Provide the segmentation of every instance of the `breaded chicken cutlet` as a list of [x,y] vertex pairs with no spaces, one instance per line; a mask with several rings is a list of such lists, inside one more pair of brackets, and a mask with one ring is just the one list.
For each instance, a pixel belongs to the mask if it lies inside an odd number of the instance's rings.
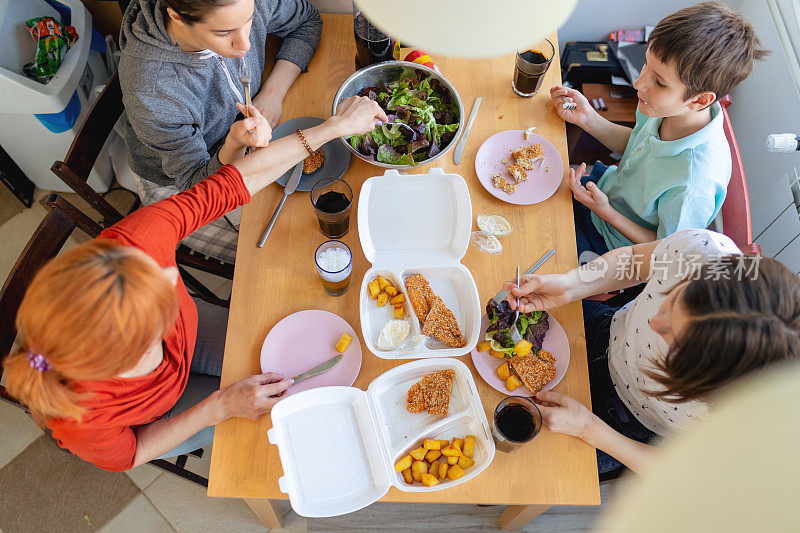
[[408,298],[419,320],[424,323],[427,316],[432,306],[435,302],[436,297],[426,279],[421,275],[416,274],[408,277],[405,282]]
[[410,413],[417,413],[427,410],[431,414],[443,417],[447,416],[449,410],[449,406],[455,374],[452,369],[438,371],[425,377],[410,388],[407,395],[407,408]]
[[526,387],[534,394],[538,392],[551,380],[555,377],[554,357],[548,352],[544,350],[539,350],[538,353],[533,353],[523,356],[515,356],[510,359],[510,363],[514,371]]
[[325,157],[322,148],[320,148],[311,155],[305,158],[304,163],[303,170],[303,174],[309,174],[314,172],[320,168],[323,165]]
[[466,346],[466,340],[459,328],[455,317],[451,310],[446,307],[442,299],[437,296],[434,304],[431,308],[427,316],[421,334],[433,337],[443,342],[446,346],[454,348],[460,348]]

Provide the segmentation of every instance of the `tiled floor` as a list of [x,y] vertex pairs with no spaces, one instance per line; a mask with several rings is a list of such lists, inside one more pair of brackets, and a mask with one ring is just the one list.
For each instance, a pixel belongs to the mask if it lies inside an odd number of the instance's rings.
[[[62,531],[147,532],[170,532],[265,531],[244,502],[240,500],[209,498],[200,487],[148,465],[144,465],[119,476],[127,476],[133,484],[108,483],[106,476],[83,475],[69,484],[70,489],[54,496],[69,513],[70,497],[90,495],[97,504],[75,510],[62,526]],[[503,508],[498,506],[377,504],[347,516],[327,519],[304,519],[290,511],[288,503],[284,502],[283,507],[287,513],[283,530],[292,532],[311,531],[420,531],[434,529],[440,532],[459,531],[495,531],[499,522],[499,515]],[[0,482],[3,471],[17,457],[25,458],[31,454],[21,455],[29,446],[40,446],[47,437],[24,412],[0,401]],[[13,216],[0,226],[0,279],[4,279],[35,229],[48,210],[39,201],[34,206]],[[526,526],[522,531],[591,531],[607,506],[597,507],[555,507]],[[110,485],[114,485],[116,498],[124,498],[114,516],[98,524],[96,510],[107,508]],[[190,457],[186,466],[205,477],[208,472],[211,453],[209,449],[202,459]],[[45,514],[54,508],[54,502],[40,499],[29,501],[19,497],[27,510],[33,509]],[[31,531],[35,529],[12,521],[0,524],[0,532],[10,533]],[[230,283],[218,279],[208,286],[226,298],[230,292]],[[57,462],[74,460],[67,454],[54,454],[51,460]],[[600,488],[604,502],[615,487],[605,486]],[[124,193],[115,193],[117,202],[125,203],[130,198]],[[70,201],[80,204],[75,195],[66,195]],[[37,191],[38,201],[46,196],[45,192]],[[0,186],[0,195],[10,194]],[[8,516],[15,515],[13,507]],[[16,513],[21,517],[22,507]],[[51,465],[57,470],[60,465]]]

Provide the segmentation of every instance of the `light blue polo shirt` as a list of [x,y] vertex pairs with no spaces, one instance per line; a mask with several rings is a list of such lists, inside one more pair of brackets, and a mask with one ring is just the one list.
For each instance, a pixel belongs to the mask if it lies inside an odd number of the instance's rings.
[[[659,136],[659,128],[663,118],[648,118],[637,109],[636,122],[619,165],[609,167],[598,181],[598,186],[608,197],[611,206],[623,215],[640,225],[657,233],[657,238],[661,239],[683,229],[706,229],[719,212],[724,200],[731,173],[731,153],[723,128],[723,116],[719,102],[711,106],[712,119],[709,124],[689,136],[673,141],[662,141]],[[592,212],[591,219],[610,250],[633,244],[625,236]]]

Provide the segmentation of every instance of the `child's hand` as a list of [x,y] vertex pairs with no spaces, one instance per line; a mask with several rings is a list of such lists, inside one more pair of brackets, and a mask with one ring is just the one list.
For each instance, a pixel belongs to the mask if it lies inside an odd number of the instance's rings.
[[607,195],[600,190],[594,182],[589,181],[585,187],[581,183],[581,178],[584,174],[586,169],[586,164],[582,163],[577,172],[573,169],[570,169],[569,181],[571,189],[576,200],[587,207],[592,211],[602,218],[612,209],[609,203]]
[[226,138],[226,143],[231,143],[231,145],[240,148],[248,146],[255,148],[266,147],[271,139],[272,128],[267,120],[255,106],[250,106],[251,116],[247,117],[247,107],[241,103],[237,103],[235,107],[246,117],[242,120],[234,122]]
[[[555,86],[549,90],[557,114],[564,120],[585,129],[586,124],[596,115],[596,111],[592,107],[586,97],[579,91],[561,86]],[[578,106],[574,109],[570,110],[566,110],[562,107],[565,102],[574,102]]]
[[543,425],[551,431],[574,436],[586,440],[595,420],[595,415],[581,403],[567,395],[551,391],[540,391],[534,397],[541,413]]
[[570,294],[572,287],[567,277],[562,274],[552,274],[542,275],[530,274],[521,277],[521,284],[518,288],[516,283],[511,281],[503,283],[503,288],[510,293],[508,300],[511,305],[512,310],[516,310],[516,298],[519,296],[520,312],[527,313],[552,309],[568,303],[573,299]]

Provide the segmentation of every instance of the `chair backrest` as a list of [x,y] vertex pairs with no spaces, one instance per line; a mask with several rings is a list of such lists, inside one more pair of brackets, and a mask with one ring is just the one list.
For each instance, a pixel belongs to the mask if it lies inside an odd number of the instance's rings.
[[[17,312],[26,291],[37,272],[49,261],[57,255],[75,228],[78,227],[91,237],[96,237],[102,229],[98,224],[60,196],[52,193],[45,202],[51,210],[37,228],[12,269],[0,293],[0,364],[11,351],[17,332],[15,322]],[[0,386],[0,398],[17,404],[7,393],[4,387]],[[2,376],[2,366],[0,366],[0,379]]]
[[727,109],[732,102],[730,95],[720,100],[723,116],[723,128],[730,147],[732,164],[731,177],[728,186],[726,196],[721,209],[723,233],[731,238],[738,247],[745,253],[760,253],[760,247],[752,242],[751,218],[747,186],[742,162],[736,139],[731,124]]
[[91,171],[110,133],[124,110],[121,88],[117,72],[108,82],[88,113],[87,117],[74,139],[64,160],[54,162],[50,170],[55,174],[103,216],[107,226],[122,219],[123,215],[90,186],[86,183]]

